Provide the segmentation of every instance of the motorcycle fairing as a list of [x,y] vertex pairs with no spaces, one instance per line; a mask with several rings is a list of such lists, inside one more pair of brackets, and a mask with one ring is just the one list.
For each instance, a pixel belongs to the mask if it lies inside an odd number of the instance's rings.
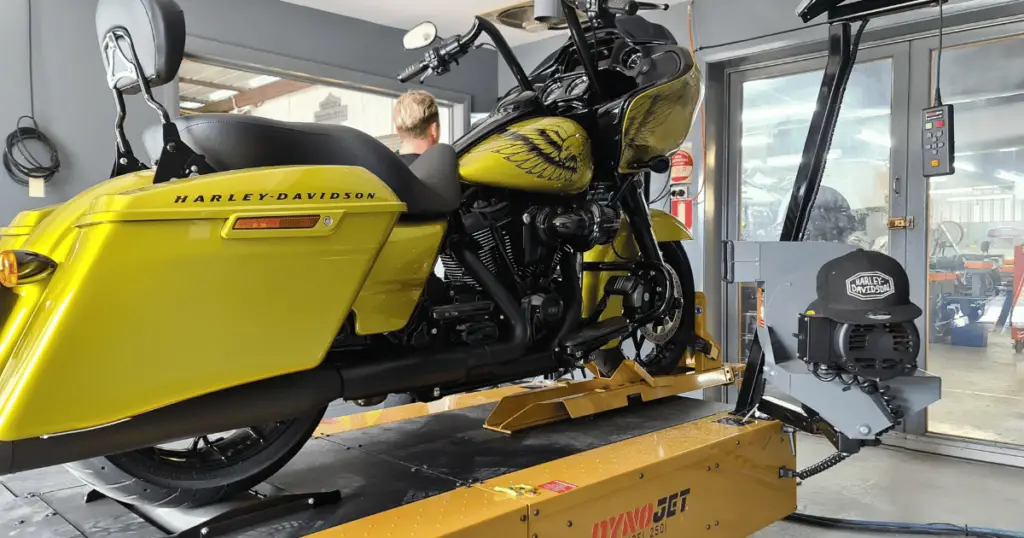
[[[0,341],[0,440],[8,441],[98,427],[214,391],[314,367],[319,364],[348,313],[405,205],[375,176],[363,168],[335,166],[298,166],[226,172],[152,185],[152,171],[134,173],[100,184],[68,202],[40,223],[20,248],[51,257],[58,265],[51,278],[3,291],[9,296],[0,302],[5,323]],[[239,218],[317,216],[316,225],[301,229],[236,229]]]
[[627,173],[656,157],[669,154],[681,146],[689,133],[699,105],[703,98],[702,74],[689,52],[677,47],[673,47],[653,58],[654,64],[665,70],[675,69],[678,74],[675,79],[640,92],[626,104],[625,116],[622,124],[621,149],[618,168],[621,173]]

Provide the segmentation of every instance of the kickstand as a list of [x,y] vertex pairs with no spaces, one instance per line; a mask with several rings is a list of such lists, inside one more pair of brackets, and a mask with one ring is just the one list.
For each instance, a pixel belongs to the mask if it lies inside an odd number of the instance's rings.
[[303,494],[293,494],[267,497],[251,503],[224,512],[202,523],[173,535],[172,538],[209,538],[226,535],[271,520],[341,502],[342,498],[340,491],[334,491]]

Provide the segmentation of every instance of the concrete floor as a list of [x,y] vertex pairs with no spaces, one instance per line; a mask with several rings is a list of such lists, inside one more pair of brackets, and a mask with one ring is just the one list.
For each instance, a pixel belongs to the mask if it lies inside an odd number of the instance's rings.
[[[801,512],[832,517],[925,523],[938,522],[999,528],[1024,532],[1024,513],[1021,503],[1024,480],[1024,470],[909,451],[904,449],[881,447],[866,449],[831,470],[807,480],[798,490],[798,507]],[[826,530],[816,527],[780,522],[755,534],[755,538],[851,537],[880,536],[876,534]],[[799,439],[798,463],[801,469],[818,461],[835,451],[822,439],[803,436]]]
[[928,409],[929,431],[955,436],[1024,445],[1024,354],[1014,353],[1009,334],[990,333],[987,348],[977,348],[930,343],[927,353],[927,370],[941,377],[943,382],[942,399]]

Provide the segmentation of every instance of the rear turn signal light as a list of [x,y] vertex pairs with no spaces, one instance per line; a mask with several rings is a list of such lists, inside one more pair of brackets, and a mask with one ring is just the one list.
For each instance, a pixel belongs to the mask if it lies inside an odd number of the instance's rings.
[[12,288],[18,284],[18,268],[17,257],[13,251],[4,251],[0,253],[0,286]]
[[0,251],[0,286],[11,288],[20,285],[29,284],[47,277],[56,269],[57,264],[46,256],[32,252],[19,250],[13,251]]
[[315,227],[320,222],[320,215],[308,215],[305,216],[263,217],[240,218],[234,222],[233,229],[238,230],[262,230],[285,229],[310,229]]

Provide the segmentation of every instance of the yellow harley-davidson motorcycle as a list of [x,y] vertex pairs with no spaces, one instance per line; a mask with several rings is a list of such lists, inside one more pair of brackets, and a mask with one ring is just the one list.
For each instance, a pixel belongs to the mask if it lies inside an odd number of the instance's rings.
[[[671,215],[648,209],[643,174],[668,169],[668,157],[686,138],[702,95],[701,77],[692,57],[665,28],[635,16],[636,10],[663,6],[616,0],[562,6],[573,37],[529,76],[493,24],[479,17],[468,34],[438,41],[430,24],[407,35],[407,46],[427,48],[426,56],[399,78],[444,74],[486,34],[514,74],[518,86],[501,99],[494,112],[455,144],[432,147],[410,166],[373,137],[345,126],[297,124],[226,113],[171,118],[150,90],[173,80],[182,61],[186,35],[182,10],[171,0],[99,0],[96,22],[109,85],[119,109],[113,176],[62,204],[19,214],[0,236],[0,475],[64,463],[84,481],[116,500],[167,507],[204,505],[250,487],[279,470],[309,439],[329,402],[341,398],[373,406],[390,393],[409,393],[425,399],[541,375],[558,376],[598,358],[603,372],[615,368],[617,341],[648,342],[636,361],[654,375],[685,369],[684,357],[709,345],[695,335],[695,295],[691,266],[679,242],[692,237]],[[124,95],[140,93],[163,122],[145,136],[153,168],[137,160],[124,134]]]

